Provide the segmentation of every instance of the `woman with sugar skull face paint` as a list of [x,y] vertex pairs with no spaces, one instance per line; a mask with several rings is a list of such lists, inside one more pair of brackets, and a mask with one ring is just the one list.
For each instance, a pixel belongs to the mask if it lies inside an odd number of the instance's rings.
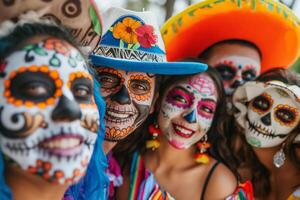
[[[48,21],[26,19],[15,24],[9,21],[1,23],[0,54],[1,65],[0,92],[3,97],[0,103],[0,147],[4,160],[1,156],[1,174],[3,166],[5,170],[1,180],[0,199],[6,199],[53,199],[61,199],[68,186],[77,182],[87,173],[86,177],[81,184],[85,190],[81,195],[93,199],[99,199],[103,195],[101,191],[95,187],[101,188],[101,175],[99,159],[103,154],[101,147],[101,137],[97,140],[99,121],[99,114],[103,120],[104,108],[103,99],[99,96],[93,96],[94,85],[92,76],[88,72],[87,63],[81,52],[76,46],[70,36],[61,28],[52,24]],[[11,194],[3,181],[4,177],[10,189]],[[96,179],[91,181],[91,171]],[[73,194],[74,199],[80,199],[80,197]],[[101,130],[105,131],[102,123]],[[96,103],[99,107],[99,113],[97,108]]]
[[[142,130],[137,133],[141,135],[140,141],[127,141],[130,147],[122,152],[118,152],[117,157],[123,165],[124,181],[124,185],[117,191],[117,199],[213,199],[233,199],[241,195],[248,199],[252,196],[246,189],[237,187],[237,179],[230,169],[236,169],[230,163],[232,158],[229,150],[226,146],[226,140],[223,133],[223,119],[216,116],[225,116],[225,95],[220,77],[214,69],[209,68],[205,73],[189,76],[178,76],[170,77],[165,81],[161,92],[162,96],[158,100],[158,108],[156,113],[149,117]],[[197,146],[210,143],[211,146],[206,155],[209,161],[198,160],[197,153]],[[145,141],[153,131],[159,135],[155,140],[159,145],[151,145],[152,140]],[[128,166],[128,160],[132,160],[131,166]],[[125,156],[125,152],[131,154],[131,156]],[[144,149],[146,145],[149,149]],[[250,183],[246,186],[251,187]],[[132,152],[138,148],[138,151]],[[132,148],[135,144],[136,148]]]
[[300,166],[299,164],[300,158],[297,152],[296,137],[300,131],[300,100],[300,86],[299,77],[288,70],[279,68],[264,73],[258,77],[256,81],[252,81],[238,88],[233,97],[233,103],[237,109],[235,129],[237,131],[231,139],[232,146],[238,162],[239,170],[243,178],[253,180],[255,197],[258,199],[287,199],[300,184]]

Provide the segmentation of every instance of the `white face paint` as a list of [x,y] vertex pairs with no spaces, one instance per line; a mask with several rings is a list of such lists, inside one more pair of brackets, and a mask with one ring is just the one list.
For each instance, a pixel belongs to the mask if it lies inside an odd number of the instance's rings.
[[263,93],[255,98],[249,102],[247,117],[248,119],[246,125],[245,133],[247,142],[252,146],[264,148],[268,147],[272,147],[280,145],[287,137],[290,132],[298,125],[299,121],[299,110],[296,103],[293,98],[282,89],[273,88],[269,88]]
[[0,92],[3,96],[0,102],[0,146],[1,150],[7,158],[22,169],[31,173],[39,176],[51,183],[66,184],[71,184],[79,180],[84,174],[88,163],[92,154],[97,135],[99,115],[93,97],[93,86],[92,77],[89,75],[85,61],[78,50],[67,43],[58,39],[51,38],[37,44],[31,44],[22,49],[11,54],[2,64],[0,82]]
[[213,80],[206,74],[199,74],[194,76],[188,80],[179,81],[171,85],[164,95],[161,106],[160,112],[158,116],[158,123],[160,128],[172,146],[178,149],[184,149],[188,148],[200,140],[209,129],[212,123],[214,115],[216,109],[217,95],[216,89]]
[[220,74],[223,80],[223,84],[227,95],[231,95],[237,87],[244,84],[245,82],[250,81],[257,77],[260,73],[261,66],[259,60],[244,56],[233,56],[225,54],[223,55],[221,54],[220,56],[216,56],[212,59],[210,60],[209,64],[217,70]]

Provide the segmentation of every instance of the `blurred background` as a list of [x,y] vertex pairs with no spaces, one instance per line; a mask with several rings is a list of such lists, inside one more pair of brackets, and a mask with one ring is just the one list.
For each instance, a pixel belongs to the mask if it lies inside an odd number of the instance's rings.
[[[97,1],[101,1],[100,6],[100,10],[104,11],[110,7],[112,6],[116,6],[125,8],[137,11],[148,10],[152,11],[152,12],[156,13],[157,19],[159,24],[161,25],[171,16],[185,9],[187,6],[197,2],[200,2],[202,0],[95,0]],[[287,6],[294,10],[295,14],[300,18],[300,0],[278,0],[283,3]],[[293,67],[293,69],[299,73],[300,73],[300,57]]]

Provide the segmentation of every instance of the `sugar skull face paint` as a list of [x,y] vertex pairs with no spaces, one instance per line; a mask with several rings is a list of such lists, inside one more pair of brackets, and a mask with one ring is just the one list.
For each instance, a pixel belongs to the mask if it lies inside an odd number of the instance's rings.
[[227,95],[231,95],[238,86],[242,85],[246,82],[252,80],[258,76],[260,72],[260,64],[257,60],[244,56],[231,56],[223,55],[225,56],[221,56],[217,57],[209,63],[212,66],[219,72],[223,80],[223,84]]
[[106,103],[106,113],[105,117],[106,129],[106,140],[113,141],[118,141],[126,137],[142,124],[149,114],[151,106],[153,101],[155,84],[155,76],[149,74],[138,72],[127,72],[111,68],[99,67],[97,70],[97,78],[101,84],[101,91]]
[[30,44],[19,50],[14,52],[5,59],[4,76],[0,78],[0,93],[2,96],[0,103],[0,146],[2,153],[11,161],[7,164],[13,163],[22,169],[39,176],[48,182],[62,184],[71,184],[77,181],[83,176],[92,153],[97,134],[99,115],[93,97],[93,85],[92,78],[87,69],[86,63],[78,50],[67,43],[58,39],[51,38],[37,44]]
[[288,93],[281,89],[275,88],[268,88],[265,92],[251,100],[248,105],[247,120],[245,134],[247,142],[253,146],[262,148],[267,147],[273,147],[281,144],[287,137],[290,132],[298,125],[299,121],[299,109],[295,101],[291,97]]
[[206,74],[198,74],[189,79],[176,82],[167,89],[162,99],[161,108],[158,117],[158,123],[160,128],[172,146],[178,149],[184,149],[188,148],[200,140],[209,129],[212,123],[215,111],[216,111],[217,95],[216,89],[213,80]]

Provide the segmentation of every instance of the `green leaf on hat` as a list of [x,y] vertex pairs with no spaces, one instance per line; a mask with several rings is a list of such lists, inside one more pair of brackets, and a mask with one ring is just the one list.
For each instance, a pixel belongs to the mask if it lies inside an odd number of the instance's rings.
[[172,26],[173,32],[176,33],[177,33],[177,28],[175,24],[173,22]]
[[288,13],[285,11],[283,11],[283,14],[285,18],[288,18]]
[[91,21],[92,21],[93,29],[98,35],[101,35],[102,33],[102,25],[100,19],[99,19],[97,14],[94,8],[92,7],[94,6],[90,6],[89,9],[89,13]]
[[133,45],[134,44],[128,44],[128,49],[131,49]]
[[252,9],[255,10],[256,10],[256,0],[252,0]]
[[35,44],[31,44],[26,46],[22,49],[27,50],[31,50],[35,48],[36,48],[37,45]]
[[137,42],[132,48],[133,50],[137,50],[140,46],[139,42],[138,44]]
[[57,56],[56,55],[55,53],[50,60],[49,62],[51,66],[58,67],[62,64],[61,63]]
[[226,1],[225,0],[218,0],[213,3],[217,4],[221,3]]
[[242,3],[241,0],[237,0],[237,4],[240,9]]
[[124,44],[123,40],[120,40],[119,46],[121,47],[119,48],[124,48]]
[[274,5],[272,3],[268,2],[268,9],[271,11],[273,11]]
[[37,46],[32,50],[38,55],[43,56],[44,56],[48,55],[46,51],[44,49]]
[[183,21],[182,17],[180,17],[177,22],[179,26],[182,26],[182,21]]

